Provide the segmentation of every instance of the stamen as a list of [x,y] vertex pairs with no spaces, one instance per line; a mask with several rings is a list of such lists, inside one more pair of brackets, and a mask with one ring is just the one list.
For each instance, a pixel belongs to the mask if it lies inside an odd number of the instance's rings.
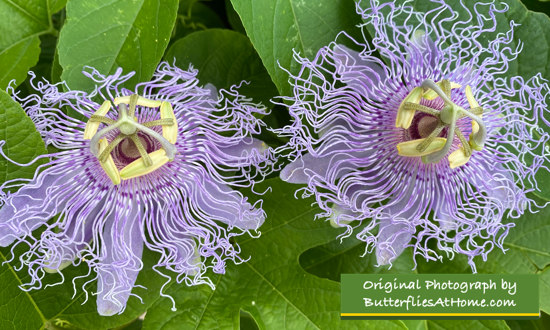
[[472,108],[468,110],[466,110],[473,114],[477,116],[480,116],[481,117],[483,113],[484,112],[482,107],[475,107],[477,108]]
[[486,127],[482,119],[474,114],[467,111],[462,112],[468,117],[478,124],[478,130],[475,132],[472,131],[472,133],[470,136],[470,145],[476,150],[480,150],[483,148],[486,138],[486,136],[487,132]]
[[427,139],[419,139],[402,142],[397,145],[398,154],[402,156],[409,157],[419,157],[431,154],[431,153],[436,152],[442,149],[446,143],[447,139],[439,137],[436,137],[427,145],[423,151],[421,151],[417,148]]
[[[155,108],[160,106],[162,102],[163,101],[151,100],[138,95],[137,101],[136,103],[137,105],[151,108]],[[130,104],[130,100],[131,96],[123,96],[121,97],[117,97],[114,99],[114,103],[117,107],[120,104]],[[136,95],[138,94],[134,94],[132,95]]]
[[404,108],[405,110],[418,111],[435,116],[439,116],[440,111],[430,108],[426,106],[414,103],[408,102],[404,104]]
[[448,158],[450,167],[452,169],[466,164],[469,160],[471,156],[471,152],[470,154],[468,154],[465,149],[462,144],[458,149],[451,153]]
[[151,127],[157,126],[172,125],[174,124],[174,121],[171,119],[161,119],[152,121],[144,123],[143,122],[143,126],[150,128]]
[[116,122],[115,121],[107,117],[97,115],[93,114],[89,119],[89,121],[94,122],[104,123],[108,125],[112,125]]
[[425,152],[428,147],[434,140],[441,133],[445,126],[440,124],[432,131],[428,137],[424,139],[424,141],[417,146],[417,150],[420,152]]
[[474,96],[470,85],[467,85],[465,88],[465,94],[471,109],[476,108],[480,107],[480,106],[477,101],[476,101]]
[[422,88],[426,89],[430,89],[434,92],[447,104],[453,104],[453,103],[444,91],[440,88],[438,84],[434,83],[432,80],[426,79],[421,83]]
[[[465,94],[471,109],[470,108],[470,112],[476,115],[482,116],[482,109],[478,103],[474,96],[471,88],[468,84],[465,89]],[[476,121],[472,121],[472,133],[475,134],[479,131],[479,125]],[[478,109],[481,109],[481,113],[476,113],[472,110],[480,108]]]
[[125,180],[145,175],[151,173],[165,164],[170,160],[167,156],[164,149],[160,149],[155,151],[148,154],[152,162],[151,166],[147,166],[144,162],[143,158],[139,158],[122,169],[120,173],[121,178]]
[[[121,177],[112,157],[109,153],[105,161],[100,161],[100,164],[104,171],[108,176],[111,180],[114,185],[118,185],[121,181]],[[104,150],[108,147],[108,143],[106,139],[101,139],[99,142],[99,149],[101,153]]]
[[95,134],[92,138],[90,142],[90,150],[94,156],[98,157],[99,153],[99,143],[100,139],[111,131],[117,129],[119,125],[119,123],[115,123],[114,125],[108,126],[104,128]]
[[[99,127],[100,123],[95,121],[88,121],[86,124],[84,134],[84,139],[88,140],[92,138],[96,133]],[[108,101],[104,101],[104,102],[100,107],[94,114],[92,117],[95,116],[101,116],[101,117],[105,116],[108,111],[109,111],[111,107],[111,103]]]
[[134,117],[137,103],[139,96],[136,94],[132,94],[131,96],[130,94],[129,110],[128,114],[130,117]]
[[411,124],[415,114],[415,110],[409,110],[405,109],[405,103],[414,103],[419,104],[422,97],[422,88],[416,87],[409,93],[401,103],[398,109],[395,125],[397,127],[401,127],[407,129],[409,128]]
[[145,148],[141,142],[139,137],[135,134],[134,134],[130,136],[130,138],[135,145],[146,167],[147,166],[148,167],[152,165],[152,161],[146,151]]
[[453,139],[456,126],[457,112],[455,108],[451,108],[451,113],[452,119],[449,125],[447,137],[446,142],[443,148],[435,152],[425,156],[423,159],[424,162],[431,163],[436,163],[440,161],[450,150],[452,146]]
[[163,125],[162,129],[163,133],[162,135],[167,139],[170,143],[175,144],[177,138],[178,128],[177,123],[173,109],[169,102],[162,102],[160,108],[161,118],[165,120],[169,119],[172,120],[172,124],[167,125]]
[[[121,142],[126,138],[122,135],[118,135],[107,147],[100,151],[99,157],[98,158],[101,162],[105,162],[110,155],[113,149]],[[103,139],[101,139],[105,141],[107,140]]]
[[472,151],[470,147],[469,143],[465,138],[461,131],[457,128],[455,129],[455,133],[459,139],[462,144],[464,151],[465,155],[469,157],[470,156],[471,156]]
[[164,137],[155,131],[151,129],[140,124],[136,123],[136,127],[141,131],[147,134],[156,139],[160,142],[165,151],[171,162],[175,157],[176,151],[177,151],[176,147],[172,144]]

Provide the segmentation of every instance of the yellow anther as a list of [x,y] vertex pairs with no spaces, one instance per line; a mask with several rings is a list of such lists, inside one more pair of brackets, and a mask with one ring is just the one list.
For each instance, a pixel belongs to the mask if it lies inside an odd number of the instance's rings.
[[422,97],[422,93],[423,91],[421,87],[416,87],[406,96],[399,106],[395,124],[396,127],[401,127],[405,129],[409,128],[411,124],[415,114],[415,110],[404,109],[406,108],[404,106],[407,102],[419,104]]
[[[477,101],[476,101],[471,88],[468,84],[465,89],[465,94],[471,109],[475,108],[480,106],[479,105]],[[479,130],[479,126],[477,122],[476,121],[472,121],[472,133],[476,134]],[[481,118],[482,116],[483,115],[478,116]]]
[[170,143],[175,144],[177,139],[178,133],[178,128],[177,121],[174,114],[172,106],[169,102],[162,102],[160,106],[160,111],[161,119],[173,119],[173,125],[162,125],[162,133],[163,137],[167,139]]
[[155,151],[148,154],[152,161],[152,166],[146,166],[142,157],[138,159],[129,164],[120,171],[120,177],[125,180],[145,175],[150,173],[154,171],[162,166],[168,162],[169,160],[164,149],[160,149]]
[[443,148],[446,142],[446,138],[436,137],[428,146],[424,151],[419,151],[418,146],[425,140],[424,138],[415,140],[405,141],[407,142],[402,142],[397,145],[398,154],[402,156],[409,157],[419,157],[427,155],[440,150]]
[[[89,140],[96,134],[100,124],[100,122],[88,121],[86,124],[84,134],[84,139]],[[105,116],[110,109],[112,104],[108,101],[104,101],[100,108],[94,113],[94,115],[103,116]]]
[[467,85],[465,88],[465,94],[471,109],[475,108],[480,107],[480,106],[477,101],[476,101],[474,96],[470,85]]
[[[98,160],[105,173],[106,173],[111,180],[114,185],[116,185],[120,184],[121,180],[121,176],[117,168],[111,155],[109,155],[106,161],[102,162]],[[104,138],[99,141],[99,154],[100,154],[108,147],[108,143],[106,139]]]
[[[439,95],[434,91],[430,89],[424,93],[422,97],[425,99],[430,100],[432,100],[438,97]],[[453,89],[461,88],[461,85],[453,82],[450,83],[451,87],[451,91]],[[442,81],[441,81],[436,84],[441,87],[442,87]]]
[[461,166],[465,164],[469,161],[470,157],[466,153],[463,147],[461,145],[459,148],[450,154],[448,158],[450,167],[453,169],[457,167]]
[[[137,105],[147,107],[153,108],[158,107],[160,106],[162,102],[160,101],[152,100],[145,98],[141,96],[138,96]],[[124,104],[129,104],[131,96],[120,96],[122,97],[117,97],[113,100],[115,105]]]

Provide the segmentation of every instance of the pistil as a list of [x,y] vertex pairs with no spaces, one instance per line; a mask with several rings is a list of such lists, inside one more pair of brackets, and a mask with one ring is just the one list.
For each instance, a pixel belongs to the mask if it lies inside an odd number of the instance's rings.
[[[461,143],[459,148],[449,155],[448,159],[451,167],[453,168],[466,164],[474,150],[482,150],[486,137],[486,126],[481,118],[483,111],[473,96],[470,86],[466,86],[465,91],[470,107],[468,111],[451,101],[451,90],[462,87],[445,79],[437,83],[426,79],[420,86],[412,90],[399,107],[396,122],[396,127],[409,128],[412,122],[412,117],[418,112],[431,116],[436,121],[430,124],[434,127],[432,132],[426,137],[421,139],[403,142],[397,145],[398,153],[403,156],[410,157],[421,157],[424,163],[437,163],[447,155],[452,147],[455,135]],[[472,121],[472,131],[468,141],[457,126],[457,120],[468,116]],[[420,104],[421,99],[434,100],[437,96],[445,103],[441,110],[434,109]],[[445,128],[447,129],[447,138],[439,137]],[[422,92],[419,97],[419,87]]]
[[[119,184],[121,180],[128,179],[150,173],[174,158],[177,150],[175,146],[177,135],[177,122],[171,105],[167,102],[150,100],[135,94],[117,98],[113,101],[118,107],[118,119],[114,120],[105,116],[111,107],[110,101],[105,101],[95,114],[91,116],[86,126],[84,134],[84,139],[90,139],[90,151],[97,157],[103,168],[114,184]],[[128,165],[119,172],[117,168],[113,166],[114,162],[110,153],[125,139],[132,141],[139,153],[140,158]],[[147,122],[139,123],[135,115],[137,105],[145,107],[160,107],[160,119]],[[139,131],[160,142],[161,149],[148,153],[139,136]],[[108,143],[104,136],[117,129],[119,133]],[[150,128],[156,126],[162,126],[162,135]],[[108,125],[102,129],[98,131],[100,123]]]

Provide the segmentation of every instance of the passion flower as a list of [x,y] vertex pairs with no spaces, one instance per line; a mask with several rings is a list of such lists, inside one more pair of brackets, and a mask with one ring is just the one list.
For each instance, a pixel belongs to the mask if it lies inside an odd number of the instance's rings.
[[367,243],[367,251],[374,249],[379,266],[390,264],[409,246],[414,253],[430,260],[442,259],[441,250],[451,257],[456,253],[467,254],[471,268],[475,271],[474,257],[480,256],[484,259],[495,246],[503,250],[503,239],[515,224],[502,218],[517,218],[526,211],[535,208],[537,204],[526,194],[537,189],[535,176],[539,170],[547,170],[548,155],[544,148],[549,138],[546,119],[550,90],[546,81],[539,75],[526,80],[518,76],[508,77],[504,74],[521,49],[510,47],[514,39],[514,23],[510,24],[508,32],[496,34],[497,17],[507,10],[506,4],[482,3],[457,11],[444,1],[432,1],[436,8],[426,13],[418,12],[408,5],[372,1],[356,6],[364,20],[363,35],[372,35],[371,41],[356,40],[344,33],[328,46],[321,49],[312,60],[295,55],[302,68],[291,80],[294,95],[283,99],[290,109],[292,124],[277,131],[290,140],[276,151],[292,160],[281,172],[281,178],[288,182],[305,184],[304,195],[314,195],[324,217],[337,227],[346,227],[345,237],[361,226],[355,236]]
[[[31,80],[38,94],[22,98],[12,91],[47,143],[60,151],[39,157],[49,160],[37,170],[33,179],[26,183],[16,179],[0,185],[0,246],[29,245],[27,252],[17,257],[28,269],[31,279],[24,289],[39,288],[46,273],[59,272],[69,265],[87,264],[97,277],[97,310],[102,315],[111,315],[123,312],[139,272],[143,267],[142,254],[145,247],[160,254],[155,270],[165,276],[175,275],[175,280],[191,285],[205,283],[213,285],[204,274],[209,269],[223,274],[227,261],[241,262],[238,245],[230,241],[231,237],[248,233],[256,237],[256,231],[266,218],[258,202],[253,205],[238,191],[231,187],[251,187],[253,177],[270,171],[273,156],[264,143],[253,138],[264,124],[254,116],[266,112],[265,108],[239,95],[235,87],[218,91],[212,86],[200,87],[196,70],[184,71],[163,62],[150,82],[139,84],[131,91],[120,87],[133,73],[123,75],[120,69],[113,75],[105,76],[94,70],[84,72],[97,86],[93,92],[63,91],[65,85]],[[40,227],[41,233],[33,235],[33,231]],[[20,189],[14,193],[7,191],[15,187]]]

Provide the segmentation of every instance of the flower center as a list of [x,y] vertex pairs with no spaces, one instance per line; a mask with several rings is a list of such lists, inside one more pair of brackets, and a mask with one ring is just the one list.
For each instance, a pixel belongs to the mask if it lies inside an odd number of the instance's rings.
[[[113,101],[118,108],[118,119],[114,120],[105,116],[111,108],[111,102],[105,101],[102,105],[90,118],[85,127],[84,138],[90,140],[90,150],[98,159],[103,169],[115,185],[119,184],[121,181],[145,175],[154,171],[175,158],[176,150],[175,143],[177,139],[177,122],[171,105],[167,102],[156,101],[147,99],[135,94],[128,96],[118,97]],[[160,108],[160,119],[139,123],[135,114],[137,105],[143,107]],[[126,159],[135,159],[119,171],[112,157],[113,151],[121,155]],[[150,140],[156,141],[161,147],[157,150],[151,150],[153,145]],[[162,126],[162,135],[152,128]],[[98,131],[101,122],[107,126]],[[106,136],[110,137],[109,142]]]
[[[421,157],[424,163],[437,163],[446,156],[452,147],[455,135],[460,141],[459,147],[448,156],[450,167],[454,168],[466,164],[474,150],[482,150],[486,139],[486,128],[482,118],[483,110],[475,100],[470,86],[466,86],[465,94],[471,109],[466,110],[454,103],[451,99],[451,88],[461,88],[460,85],[443,80],[437,84],[430,80],[425,80],[420,87],[414,88],[402,102],[398,110],[395,126],[409,130],[409,134],[414,140],[398,143],[397,148],[399,155],[407,157]],[[472,129],[468,141],[457,125],[457,120],[468,116],[472,121]],[[420,104],[422,100],[433,100],[439,97],[443,101],[443,105],[439,110]]]

